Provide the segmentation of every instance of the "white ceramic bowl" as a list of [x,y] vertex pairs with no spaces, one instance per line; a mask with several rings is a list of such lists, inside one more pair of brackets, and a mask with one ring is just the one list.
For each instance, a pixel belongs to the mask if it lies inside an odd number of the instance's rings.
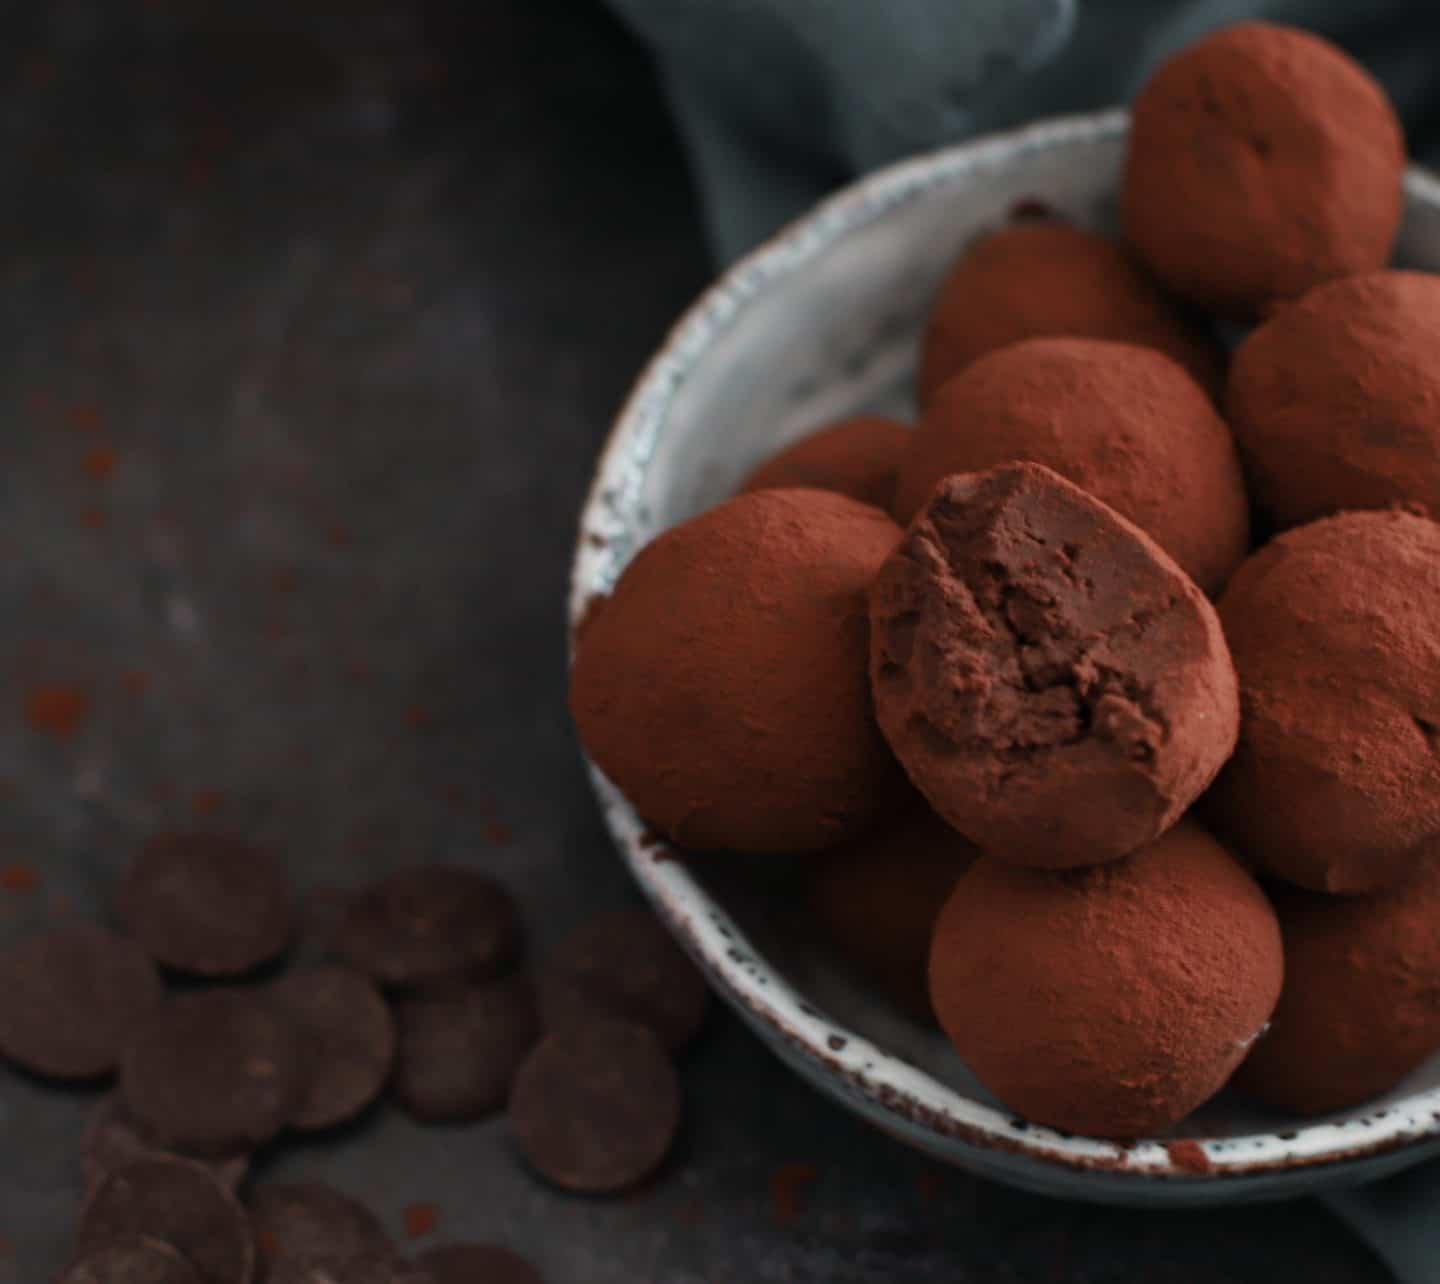
[[[822,421],[864,409],[913,414],[912,375],[925,308],[959,248],[980,231],[1001,224],[1018,201],[1038,199],[1085,225],[1110,228],[1128,116],[1117,111],[1051,121],[897,164],[842,191],[731,269],[681,320],[635,386],[603,453],[582,519],[570,603],[572,623],[592,596],[610,589],[629,557],[655,533],[726,497],[757,461]],[[1183,1125],[1176,1136],[1200,1138],[1211,1170],[1199,1175],[1174,1164],[1163,1137],[1128,1146],[1066,1135],[1016,1119],[977,1084],[944,1040],[850,983],[776,917],[776,898],[755,887],[784,860],[681,859],[646,837],[641,821],[609,782],[591,773],[616,844],[642,888],[719,991],[785,1062],[840,1103],[921,1150],[991,1178],[1065,1197],[1140,1205],[1195,1205],[1284,1197],[1374,1178],[1440,1152],[1440,1059],[1381,1102],[1320,1121],[1296,1121],[1258,1113],[1224,1095]],[[1440,182],[1412,170],[1399,258],[1413,265],[1440,269]]]

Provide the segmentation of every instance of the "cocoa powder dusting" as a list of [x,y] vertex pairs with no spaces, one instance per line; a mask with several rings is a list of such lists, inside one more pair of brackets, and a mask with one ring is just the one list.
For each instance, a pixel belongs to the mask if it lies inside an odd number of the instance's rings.
[[1203,390],[1174,362],[1150,348],[1093,339],[1036,338],[984,355],[946,383],[933,399],[902,460],[895,502],[896,519],[906,524],[923,505],[938,482],[951,473],[972,473],[1023,459],[1045,465],[1118,511],[1155,539],[1206,592],[1215,595],[1249,550],[1249,509],[1239,458],[1230,431]]
[[1059,220],[1022,222],[984,236],[962,253],[933,303],[924,338],[918,389],[921,406],[928,406],[945,382],[985,354],[1030,338],[1064,336],[1117,341],[1156,349],[1174,359],[1211,395],[1217,394],[1223,381],[1223,357],[1216,341],[1179,312],[1120,243]]
[[1135,99],[1120,204],[1126,235],[1151,270],[1175,293],[1220,313],[1248,316],[1274,298],[1294,298],[1320,282],[1381,267],[1390,255],[1402,212],[1405,151],[1400,123],[1382,88],[1361,65],[1332,43],[1308,32],[1264,22],[1248,22],[1223,29],[1181,50],[1154,74]]
[[1235,675],[1215,611],[1196,586],[1152,540],[1114,511],[1044,467],[1024,463],[942,481],[871,588],[872,678],[877,719],[912,780],[940,816],[998,860],[1060,869],[1116,859],[1152,840],[1178,819],[1208,785],[1235,745],[1239,714]]
[[661,534],[632,560],[603,610],[587,627],[571,672],[570,707],[586,749],[647,821],[685,847],[766,852],[817,850],[843,840],[878,820],[902,797],[900,774],[874,723],[865,671],[867,644],[866,589],[901,533],[885,514],[842,495],[816,490],[763,490],[739,496]]
[[930,961],[931,992],[938,1018],[969,1067],[1002,1101],[1028,1119],[1076,1133],[1111,1138],[1144,1137],[1163,1132],[1206,1101],[1224,1084],[1276,1007],[1283,971],[1280,931],[1274,913],[1257,883],[1222,846],[1191,821],[1183,821],[1145,849],[1119,862],[1061,873],[1018,868],[987,855],[962,877],[937,924]]

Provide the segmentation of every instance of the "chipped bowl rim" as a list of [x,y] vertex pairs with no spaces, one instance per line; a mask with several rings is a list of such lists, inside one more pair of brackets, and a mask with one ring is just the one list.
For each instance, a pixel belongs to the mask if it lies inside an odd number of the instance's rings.
[[[1290,1197],[1325,1187],[1351,1185],[1392,1173],[1440,1152],[1440,1087],[1420,1091],[1363,1114],[1222,1139],[1195,1139],[1205,1157],[1200,1165],[1191,1146],[1172,1154],[1173,1138],[1120,1143],[1064,1134],[963,1095],[819,1011],[767,962],[683,862],[651,837],[619,790],[590,762],[591,778],[609,830],[635,880],[717,991],[779,1056],[816,1087],[909,1145],[978,1174],[1048,1194],[1130,1205],[1201,1205]],[[610,586],[638,526],[646,539],[655,533],[638,511],[640,487],[676,392],[716,337],[743,323],[750,304],[787,281],[845,237],[940,189],[966,184],[1023,156],[1047,150],[1113,144],[1128,132],[1128,111],[1114,109],[1050,119],[908,159],[870,174],[826,199],[729,268],[681,317],[637,379],[603,447],[581,516],[567,612],[572,632],[592,599]],[[1440,207],[1440,178],[1413,165],[1404,180],[1407,204]]]

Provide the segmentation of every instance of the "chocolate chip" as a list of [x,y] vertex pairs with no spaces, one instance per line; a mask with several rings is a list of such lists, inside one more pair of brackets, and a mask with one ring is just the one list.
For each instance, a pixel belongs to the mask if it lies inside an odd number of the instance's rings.
[[456,978],[495,975],[509,965],[519,953],[520,929],[514,902],[502,886],[484,875],[455,867],[433,866],[403,870],[370,886],[356,896],[345,911],[337,932],[336,948],[343,958],[384,986],[397,989],[425,987]]
[[511,1251],[498,1245],[475,1243],[458,1243],[429,1250],[417,1259],[417,1263],[428,1275],[434,1284],[476,1284],[482,1280],[485,1284],[543,1284],[542,1277],[529,1263]]
[[326,966],[294,972],[280,979],[269,989],[270,1000],[291,1025],[299,1040],[305,1087],[290,1126],[306,1131],[328,1128],[355,1117],[378,1097],[392,1068],[396,1047],[396,1026],[388,1004],[368,978],[346,967]]
[[58,1278],[58,1284],[202,1284],[201,1277],[192,1264],[172,1246],[162,1241],[140,1235],[126,1235],[95,1244],[66,1268]]
[[517,1075],[509,1107],[510,1122],[525,1157],[538,1172],[564,1189],[586,1193],[610,1193],[632,1186],[651,1174],[664,1159],[677,1133],[681,1106],[680,1088],[672,1066],[659,1039],[643,1026],[592,1018],[576,1026],[549,1034],[527,1059]]
[[703,978],[655,916],[642,910],[626,910],[598,916],[570,935],[548,960],[539,982],[541,1012],[547,1029],[562,1029],[597,1013],[647,1026],[674,1052],[697,1034],[707,1007],[708,991]]
[[0,955],[0,1054],[34,1073],[69,1080],[89,1079],[113,1072],[136,1027],[162,999],[161,983],[152,962],[136,944],[98,927],[87,925],[62,928],[20,941]]
[[471,1120],[504,1107],[517,1068],[541,1035],[532,988],[524,978],[512,977],[401,1000],[396,1009],[400,1034],[394,1091],[401,1104],[416,1118],[431,1122]]
[[122,880],[116,902],[120,919],[156,960],[178,971],[208,977],[239,976],[279,956],[289,944],[294,928],[294,901],[282,865],[273,853],[234,838],[200,833],[161,834],[145,844]]
[[[110,1093],[100,1103],[87,1126],[82,1142],[81,1168],[87,1191],[95,1189],[111,1172],[142,1159],[177,1157],[157,1142],[129,1112],[117,1093]],[[208,1171],[228,1190],[234,1191],[244,1178],[249,1166],[249,1156],[244,1154],[218,1160],[193,1160]]]
[[82,1214],[78,1238],[81,1255],[106,1247],[118,1237],[141,1234],[168,1243],[193,1264],[204,1284],[249,1284],[254,1268],[254,1246],[247,1218],[235,1198],[202,1167],[177,1158],[144,1160],[115,1171],[91,1194]]
[[377,1218],[367,1207],[332,1187],[316,1182],[266,1183],[255,1190],[249,1200],[251,1227],[261,1251],[265,1282],[275,1278],[278,1268],[318,1264],[345,1269],[371,1259],[394,1263],[394,1247]]
[[126,1107],[164,1146],[205,1157],[228,1156],[256,1149],[283,1129],[301,1096],[302,1084],[297,1039],[289,1025],[261,996],[233,990],[210,990],[170,998],[146,1021],[123,1059],[120,1084]]

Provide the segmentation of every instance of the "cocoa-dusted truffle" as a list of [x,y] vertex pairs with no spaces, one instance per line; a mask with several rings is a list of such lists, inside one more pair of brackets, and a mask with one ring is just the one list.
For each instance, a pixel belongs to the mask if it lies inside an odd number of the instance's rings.
[[662,534],[638,554],[583,637],[571,675],[570,706],[586,750],[648,822],[693,850],[812,851],[852,837],[877,819],[897,797],[901,777],[873,719],[866,679],[866,590],[901,533],[884,513],[849,498],[820,490],[767,490],[739,496]]
[[940,815],[998,860],[1059,869],[1116,859],[1154,839],[1174,822],[1209,783],[1236,743],[1238,708],[1235,675],[1215,611],[1199,589],[1154,541],[1113,510],[1040,464],[1018,464],[977,475],[954,475],[940,484],[880,573],[871,594],[872,679],[879,722],[910,777]]
[[1221,30],[1181,51],[1158,70],[1134,100],[1120,206],[1126,235],[1161,282],[1182,296],[1220,312],[1247,316],[1273,300],[1292,298],[1327,280],[1380,267],[1389,257],[1400,221],[1405,153],[1401,126],[1381,86],[1341,49],[1312,33],[1264,22],[1248,22]]
[[901,462],[894,514],[908,522],[940,479],[955,472],[978,472],[1019,459],[1045,464],[1117,510],[1153,537],[1207,593],[1216,593],[1249,550],[1249,515],[1243,479],[1231,434],[1205,393],[1176,363],[1152,349],[1091,339],[1036,338],[987,354],[947,383],[934,398]]
[[1238,350],[1228,386],[1227,404],[1257,503],[1278,526],[1296,525],[1343,509],[1384,507],[1398,500],[1416,500],[1440,511],[1440,277],[1420,272],[1382,271],[1349,278],[1317,288],[1252,332]]
[[1280,993],[1283,967],[1280,933],[1274,913],[1257,883],[1219,843],[1188,819],[1124,862],[1060,873],[1020,869],[986,856],[963,877],[939,917],[931,953],[930,978],[934,1011],[959,1053],[985,1086],[1026,1118],[1072,1132],[1112,1138],[1142,1137],[1164,1131],[1209,1099],[1226,1081],[1266,1022]]
[[1271,542],[1239,569],[1218,606],[1240,679],[1243,715],[1239,747],[1206,801],[1212,820],[1264,871],[1322,892],[1359,893],[1394,885],[1413,873],[1424,858],[1440,854],[1440,525],[1406,511],[1344,513],[1288,532]]
[[819,928],[844,961],[912,1013],[928,1014],[926,975],[930,939],[935,919],[956,883],[978,854],[971,844],[921,803],[902,818],[842,847],[816,855],[807,871],[804,899]]
[[945,382],[982,355],[1012,343],[1036,337],[1065,336],[1105,339],[1145,346],[1164,352],[1184,367],[1209,394],[1219,392],[1224,361],[1215,341],[1185,319],[1120,243],[1064,222],[1050,220],[1018,223],[986,235],[963,252],[941,289],[931,309],[924,338],[918,389],[921,405],[928,405]]
[[1285,985],[1269,1029],[1236,1076],[1237,1087],[1286,1111],[1311,1115],[1351,1106],[1386,1092],[1440,1048],[1440,863],[1432,863],[1403,887],[1363,897],[1332,897],[1292,888],[1275,900],[1285,949]]
[[805,436],[765,461],[749,475],[742,485],[741,492],[781,488],[815,488],[839,493],[889,512],[893,500],[899,459],[912,433],[901,421],[871,414],[843,420]]

